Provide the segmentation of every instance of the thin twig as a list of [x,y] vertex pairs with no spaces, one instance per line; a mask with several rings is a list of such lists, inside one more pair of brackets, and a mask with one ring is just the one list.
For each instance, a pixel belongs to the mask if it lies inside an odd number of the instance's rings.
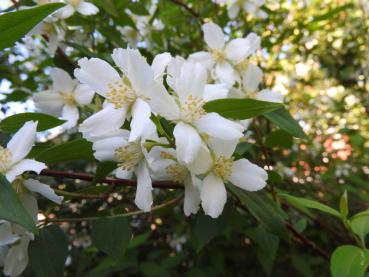
[[[95,176],[91,174],[84,173],[78,172],[70,172],[55,170],[51,170],[45,169],[38,175],[63,178],[70,179],[77,179],[87,181],[93,181]],[[137,180],[125,179],[109,178],[105,178],[97,181],[100,183],[105,183],[113,185],[137,186]],[[159,188],[170,189],[182,189],[184,188],[183,184],[166,181],[158,181],[153,183],[153,187]]]
[[[120,214],[108,216],[104,216],[86,217],[63,218],[47,218],[38,222],[43,223],[45,224],[51,222],[72,222],[89,221],[93,221],[98,220],[104,218],[111,218],[126,217],[143,214],[147,212],[145,212],[141,210],[136,211]],[[151,212],[156,211],[165,207],[167,207],[173,205],[178,202],[183,198],[184,194],[185,193],[181,193],[179,196],[169,201],[156,206],[152,207]]]
[[187,11],[193,15],[193,17],[200,19],[200,17],[199,13],[198,13],[190,7],[180,0],[172,0],[170,1],[182,7],[187,10]]

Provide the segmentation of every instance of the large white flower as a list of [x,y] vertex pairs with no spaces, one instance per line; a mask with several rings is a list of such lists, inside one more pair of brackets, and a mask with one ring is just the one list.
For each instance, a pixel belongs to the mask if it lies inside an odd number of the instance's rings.
[[213,162],[211,169],[203,180],[203,184],[201,187],[201,204],[204,210],[205,214],[209,215],[214,218],[218,217],[222,212],[227,199],[227,195],[224,183],[229,182],[236,186],[248,191],[256,191],[265,187],[267,178],[268,176],[265,170],[254,164],[244,158],[235,161],[232,157],[232,155],[235,149],[236,143],[228,143],[224,141],[220,141],[212,140]]
[[33,100],[37,108],[44,112],[48,113],[55,116],[59,116],[68,121],[62,126],[69,129],[76,125],[79,118],[79,112],[78,107],[80,107],[91,103],[94,93],[86,84],[78,84],[77,80],[73,80],[67,72],[59,68],[53,68],[51,72],[51,77],[53,82],[52,87],[48,90],[43,91],[34,95]]
[[226,38],[221,28],[216,24],[211,22],[203,25],[202,29],[204,33],[204,38],[210,52],[201,51],[190,55],[190,59],[200,62],[208,66],[210,69],[215,66],[214,72],[213,72],[215,79],[232,86],[235,82],[240,80],[239,72],[234,68],[241,63],[245,63],[245,59],[256,51],[256,49],[260,47],[260,38],[255,33],[251,33],[245,38],[237,38],[225,43]]
[[118,135],[108,137],[98,140],[93,143],[94,155],[97,160],[104,161],[116,161],[118,164],[118,168],[115,173],[118,178],[131,178],[134,172],[137,178],[137,188],[135,200],[136,205],[142,210],[146,212],[150,211],[153,200],[152,199],[152,181],[150,176],[149,169],[146,159],[147,151],[145,147],[146,138],[156,139],[155,131],[155,127],[152,122],[146,128],[141,137],[133,141],[129,141],[130,135],[128,131],[124,130]]
[[112,57],[116,65],[125,73],[121,76],[113,67],[103,60],[96,58],[88,59],[84,58],[79,61],[80,68],[75,70],[75,75],[80,82],[87,84],[99,94],[106,99],[103,110],[91,116],[80,125],[80,130],[85,138],[92,140],[96,137],[100,137],[117,130],[122,126],[126,118],[132,118],[131,123],[131,130],[129,141],[133,141],[140,137],[146,127],[150,123],[151,109],[155,112],[160,102],[169,97],[163,85],[155,81],[154,74],[150,66],[142,55],[137,50],[129,49],[114,49]]
[[35,142],[36,134],[37,122],[29,121],[23,125],[8,143],[6,148],[0,147],[0,173],[4,175],[8,180],[10,182],[14,181],[16,177],[20,175],[26,171],[33,171],[39,173],[46,168],[46,164],[30,159],[25,159],[31,150]]
[[177,76],[172,76],[171,86],[174,91],[174,101],[170,104],[163,105],[161,110],[165,110],[171,109],[171,113],[163,114],[166,119],[177,122],[173,132],[176,142],[176,148],[178,160],[182,163],[188,165],[194,162],[198,154],[204,137],[213,137],[226,140],[231,140],[238,139],[243,136],[242,131],[242,126],[215,113],[207,113],[202,106],[209,100],[224,97],[224,87],[217,85],[206,85],[207,77],[206,69],[200,64],[192,61],[187,61],[182,64]]
[[73,15],[75,12],[79,12],[81,14],[86,16],[93,15],[99,12],[99,10],[94,4],[81,0],[65,0],[65,1],[67,5],[61,9],[58,13],[60,17],[64,19],[69,17]]

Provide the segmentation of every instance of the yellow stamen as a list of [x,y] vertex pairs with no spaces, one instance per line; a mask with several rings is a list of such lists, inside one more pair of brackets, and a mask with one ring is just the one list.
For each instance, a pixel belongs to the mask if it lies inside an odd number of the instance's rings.
[[173,182],[182,183],[184,180],[187,174],[187,169],[179,164],[177,162],[166,167],[166,170],[169,175],[170,175]]
[[188,95],[187,99],[181,106],[181,108],[183,116],[183,120],[188,123],[192,123],[203,116],[206,115],[206,111],[204,110],[203,106],[205,103],[204,99],[196,97],[191,96],[193,95]]
[[227,158],[224,156],[220,156],[216,158],[215,163],[213,168],[213,172],[220,178],[226,181],[231,174],[232,172],[233,163],[233,159],[231,158]]
[[132,170],[134,166],[138,164],[143,158],[144,157],[142,152],[141,145],[137,142],[131,142],[124,146],[125,147],[120,147],[115,150],[115,157],[118,163],[118,166],[122,169],[127,171]]
[[106,95],[107,101],[113,104],[118,109],[123,107],[123,105],[129,105],[133,103],[136,99],[136,95],[132,89],[128,85],[124,84],[122,80],[120,80],[109,84],[108,87],[109,87],[109,91]]
[[9,150],[0,146],[0,173],[5,173],[9,168],[11,166],[12,154]]

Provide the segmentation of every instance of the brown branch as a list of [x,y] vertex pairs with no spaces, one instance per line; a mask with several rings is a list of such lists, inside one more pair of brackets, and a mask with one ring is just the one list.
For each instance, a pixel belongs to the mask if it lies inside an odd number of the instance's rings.
[[[38,175],[46,176],[63,178],[70,179],[77,179],[87,181],[94,181],[94,175],[80,172],[68,172],[56,170],[51,170],[45,169]],[[109,178],[105,178],[97,181],[100,183],[105,183],[113,185],[134,186],[138,185],[136,180],[127,179]],[[166,181],[158,181],[153,183],[153,187],[157,188],[170,189],[182,189],[184,188],[183,184]]]
[[312,241],[307,238],[300,233],[289,223],[287,223],[287,227],[291,232],[293,235],[293,240],[303,246],[306,246],[318,254],[323,258],[328,261],[330,261],[330,254],[316,244]]
[[180,6],[187,10],[188,12],[192,14],[192,16],[196,18],[201,20],[199,13],[198,13],[190,7],[180,0],[171,0],[171,2]]

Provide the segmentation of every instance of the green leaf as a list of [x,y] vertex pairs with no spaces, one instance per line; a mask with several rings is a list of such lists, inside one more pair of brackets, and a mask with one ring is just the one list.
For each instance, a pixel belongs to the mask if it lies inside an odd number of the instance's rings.
[[0,16],[0,31],[1,35],[0,46],[0,50],[5,48],[10,47],[19,39],[26,35],[30,30],[47,16],[56,10],[66,5],[62,3],[50,3],[52,4],[47,4],[34,8],[25,9],[20,11],[8,13],[4,14]]
[[115,17],[118,17],[119,15],[117,9],[113,0],[103,0],[101,4],[104,10],[111,15]]
[[365,238],[369,232],[369,215],[363,215],[361,216],[356,216],[351,219],[351,225],[352,231],[360,237],[361,241],[365,243]]
[[36,154],[34,157],[37,161],[40,161],[48,164],[51,163],[71,161],[78,160],[86,160],[90,161],[94,160],[92,148],[92,143],[87,141],[83,139],[78,139],[68,142],[54,146]]
[[0,128],[5,132],[10,133],[14,133],[19,129],[28,121],[38,121],[37,131],[42,131],[50,129],[65,123],[65,120],[58,119],[50,115],[41,113],[20,113],[7,117],[0,122]]
[[96,171],[94,178],[92,182],[94,184],[98,183],[99,181],[103,179],[110,173],[115,169],[117,168],[117,164],[118,163],[109,161],[107,162],[99,162],[97,166]]
[[274,262],[277,252],[279,245],[279,237],[272,234],[267,231],[260,224],[258,227],[249,229],[246,232],[249,237],[257,244],[256,253],[259,261],[269,277],[271,275]]
[[64,276],[64,269],[65,263],[68,253],[68,241],[66,236],[63,231],[59,226],[55,225],[51,225],[44,228],[40,230],[40,234],[36,236],[35,240],[31,241],[29,247],[29,253],[30,265],[32,269],[37,277],[60,277]]
[[332,277],[360,277],[364,276],[364,274],[368,266],[368,252],[361,249],[355,246],[349,245],[344,245],[336,248],[331,257],[331,261],[330,266]]
[[247,207],[250,212],[256,219],[259,222],[269,231],[289,241],[288,232],[285,222],[285,218],[286,216],[280,208],[263,192],[248,192],[241,189],[233,185],[229,184],[228,187],[232,193],[233,193],[239,198],[243,205]]
[[316,201],[308,199],[292,196],[285,193],[280,193],[279,196],[286,199],[287,201],[293,205],[301,206],[305,208],[314,209],[320,210],[321,211],[339,218],[341,218],[341,214],[336,210],[326,205]]
[[283,105],[279,103],[255,100],[256,99],[220,99],[216,100],[210,101],[204,105],[204,109],[208,112],[216,112],[225,117],[235,119],[246,119],[254,117],[268,113],[282,107]]
[[306,139],[308,138],[301,127],[298,123],[290,114],[284,107],[278,109],[268,113],[264,114],[265,117],[280,128],[295,137]]
[[131,231],[129,223],[126,218],[122,217],[117,217],[113,218],[102,218],[92,223],[92,230],[91,234],[94,245],[100,250],[115,259],[118,260],[122,258],[131,238]]
[[214,238],[222,234],[230,219],[233,209],[233,201],[229,198],[222,213],[218,218],[212,218],[206,215],[202,211],[197,214],[194,232],[195,232],[196,244],[196,249],[198,253],[208,242],[210,242]]
[[36,233],[38,232],[34,221],[22,204],[12,186],[4,176],[0,174],[0,219],[2,219],[16,223],[24,227],[29,231]]
[[286,132],[282,130],[277,130],[268,134],[265,139],[265,145],[271,148],[276,147],[286,148],[288,149],[292,147],[293,139],[291,135]]
[[151,232],[146,232],[146,233],[135,236],[131,239],[129,243],[128,248],[135,248],[140,246],[144,244],[149,238],[151,234]]
[[134,14],[139,15],[147,15],[151,14],[149,12],[142,3],[136,2],[131,2],[128,6],[128,7]]

